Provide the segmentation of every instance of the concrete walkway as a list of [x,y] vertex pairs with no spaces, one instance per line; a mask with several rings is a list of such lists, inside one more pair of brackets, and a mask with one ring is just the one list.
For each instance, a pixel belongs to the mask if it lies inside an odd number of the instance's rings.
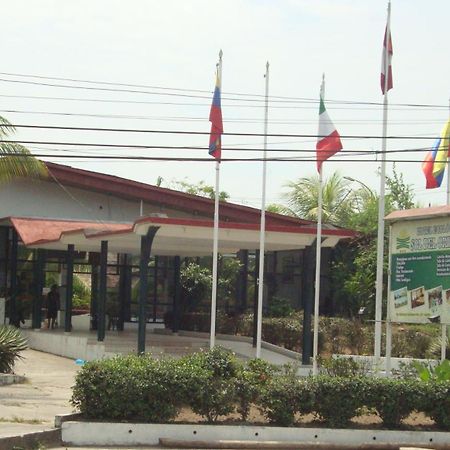
[[15,366],[15,373],[27,377],[26,383],[0,386],[0,437],[6,437],[46,430],[53,429],[55,415],[73,412],[69,401],[76,372],[79,368],[73,360],[33,350],[27,350],[22,353],[24,359],[18,361]]

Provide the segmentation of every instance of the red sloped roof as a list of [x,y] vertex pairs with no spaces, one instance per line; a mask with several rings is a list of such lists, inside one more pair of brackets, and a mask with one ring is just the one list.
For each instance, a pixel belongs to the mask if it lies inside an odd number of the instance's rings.
[[79,231],[86,229],[93,229],[106,232],[123,231],[132,228],[131,224],[121,223],[105,223],[97,222],[77,221],[50,219],[45,219],[17,217],[10,217],[9,220],[16,230],[19,236],[25,245],[30,245],[37,244],[44,241],[58,240],[64,232]]
[[450,216],[450,205],[443,205],[439,206],[420,208],[416,208],[404,210],[400,210],[394,211],[385,217],[385,220],[390,222],[400,220],[407,220],[422,219],[441,216]]
[[[214,217],[214,201],[207,198],[170,189],[155,186],[115,176],[79,169],[64,165],[46,162],[51,175],[50,180],[54,179],[63,184],[99,192],[111,194],[126,199],[141,200],[155,204],[162,204],[168,207],[192,213],[196,212],[202,216]],[[221,220],[251,223],[260,223],[260,209],[224,202],[220,206]],[[283,226],[315,225],[315,222],[268,212],[266,212],[266,225]]]

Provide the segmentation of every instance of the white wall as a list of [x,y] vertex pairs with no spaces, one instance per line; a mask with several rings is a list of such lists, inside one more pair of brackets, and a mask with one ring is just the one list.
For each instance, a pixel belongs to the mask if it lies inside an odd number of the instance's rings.
[[[0,217],[14,216],[55,218],[79,220],[98,220],[118,222],[134,221],[140,215],[140,200],[130,201],[113,196],[66,186],[62,186],[53,182],[19,179],[0,185]],[[152,213],[164,213],[171,217],[189,217],[190,214],[162,207],[158,205],[144,204],[144,215]]]

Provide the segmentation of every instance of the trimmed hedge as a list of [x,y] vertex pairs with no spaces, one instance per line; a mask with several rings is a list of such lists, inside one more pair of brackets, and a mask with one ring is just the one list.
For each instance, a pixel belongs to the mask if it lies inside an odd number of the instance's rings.
[[71,402],[88,419],[103,420],[151,422],[159,423],[174,420],[182,407],[187,406],[211,423],[236,411],[244,422],[248,417],[250,406],[257,406],[270,423],[283,426],[293,426],[298,415],[313,414],[329,427],[347,427],[351,419],[368,411],[376,412],[386,428],[400,428],[403,420],[413,411],[422,412],[431,418],[439,429],[450,430],[450,381],[434,381],[424,382],[418,379],[396,379],[361,376],[343,377],[324,375],[313,377],[296,377],[292,370],[288,373],[282,373],[266,362],[257,359],[242,363],[229,351],[217,347],[212,350],[193,354],[180,359],[167,359],[157,360],[147,356],[122,356],[88,363],[78,372]]

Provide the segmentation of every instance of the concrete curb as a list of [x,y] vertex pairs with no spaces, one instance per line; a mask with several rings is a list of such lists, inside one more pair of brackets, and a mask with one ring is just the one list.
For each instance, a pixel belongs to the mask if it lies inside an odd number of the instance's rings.
[[[338,445],[313,442],[294,442],[272,441],[239,441],[223,440],[207,441],[181,440],[161,438],[159,442],[161,446],[171,449],[239,449],[256,449],[279,450],[310,450],[308,449],[338,450],[399,450],[399,444],[378,444],[356,445],[346,445],[340,444]],[[401,447],[400,450],[428,450],[424,448]],[[432,450],[438,450],[448,448],[446,447],[435,446]]]
[[27,433],[22,435],[6,437],[0,438],[0,450],[10,450],[15,447],[27,449],[37,448],[39,444],[50,446],[56,446],[61,444],[61,429],[55,429],[53,430],[49,430],[31,433]]
[[61,428],[63,423],[67,421],[75,421],[82,418],[82,413],[76,412],[75,413],[71,413],[61,414],[56,415],[55,418],[54,424],[55,428]]
[[[256,448],[243,446],[255,442],[280,442],[280,448],[288,448],[292,444],[301,444],[307,448],[320,444],[327,448],[331,446],[342,449],[347,448],[387,449],[395,443],[397,449],[402,446],[416,446],[435,449],[450,450],[450,432],[395,430],[338,429],[239,425],[174,424],[115,423],[99,422],[69,422],[62,423],[62,439],[64,443],[79,446],[87,445],[96,446],[127,446],[132,447],[145,445],[150,446],[159,444],[161,439],[166,439],[186,442],[185,448],[200,448],[197,441],[207,443],[223,441],[227,441],[227,445],[232,441],[240,442],[241,447],[221,447],[225,448]],[[202,448],[220,448],[214,445]]]
[[0,374],[0,385],[7,385],[19,383],[23,383],[26,381],[26,377],[20,375],[12,374]]

